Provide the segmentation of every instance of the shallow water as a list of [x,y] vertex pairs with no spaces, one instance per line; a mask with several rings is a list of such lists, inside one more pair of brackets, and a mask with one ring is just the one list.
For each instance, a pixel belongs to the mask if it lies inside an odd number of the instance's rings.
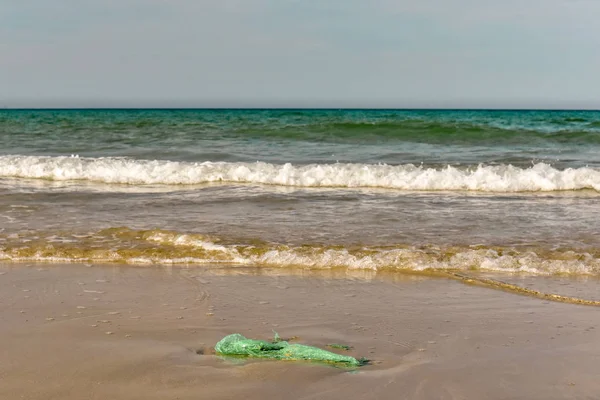
[[394,270],[440,268],[545,274],[599,275],[600,191],[600,112],[557,111],[267,110],[0,110],[0,259],[17,261],[30,260],[87,262],[168,263],[259,265],[272,267],[353,268]]

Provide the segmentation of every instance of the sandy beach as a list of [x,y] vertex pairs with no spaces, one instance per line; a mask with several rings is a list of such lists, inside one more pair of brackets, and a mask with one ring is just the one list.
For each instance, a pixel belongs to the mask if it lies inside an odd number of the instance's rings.
[[3,1],[0,14],[0,400],[600,400],[600,59],[600,1],[291,1],[223,0],[39,1]]
[[[282,272],[263,269],[151,268],[91,265],[3,264],[0,269],[0,399],[258,399],[273,398],[320,399],[594,399],[600,391],[597,369],[600,362],[600,316],[598,308],[548,302],[444,279],[406,275],[376,276],[369,272]],[[299,343],[324,346],[330,343],[343,343],[354,347],[345,354],[372,359],[372,363],[353,372],[313,363],[229,360],[214,355],[213,346],[222,337],[235,331],[252,338],[269,339],[274,331]]]

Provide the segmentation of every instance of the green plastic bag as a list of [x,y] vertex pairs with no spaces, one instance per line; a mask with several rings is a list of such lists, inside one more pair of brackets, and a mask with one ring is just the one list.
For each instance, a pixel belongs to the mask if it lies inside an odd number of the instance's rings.
[[283,360],[305,360],[335,364],[353,367],[357,367],[365,364],[368,360],[364,359],[358,360],[350,356],[346,356],[327,351],[316,347],[297,344],[290,344],[286,341],[281,340],[276,333],[273,342],[249,339],[240,334],[232,334],[225,337],[215,345],[215,350],[217,354],[231,356],[246,356],[250,357]]

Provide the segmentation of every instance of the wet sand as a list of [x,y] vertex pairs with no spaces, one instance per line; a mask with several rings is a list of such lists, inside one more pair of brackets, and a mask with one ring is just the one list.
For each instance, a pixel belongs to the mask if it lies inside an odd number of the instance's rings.
[[[438,278],[398,275],[376,276],[369,272],[316,274],[302,271],[207,269],[152,267],[0,264],[0,399],[258,399],[596,399],[600,393],[600,308],[554,303]],[[320,346],[338,342],[354,346],[347,354],[372,359],[372,363],[353,372],[313,363],[228,360],[214,355],[211,348],[222,336],[237,332],[253,338],[268,339],[276,330],[283,337],[296,336],[296,342]],[[597,282],[590,282],[586,288],[597,295]],[[569,286],[563,278],[555,288]],[[542,285],[553,287],[547,279]]]

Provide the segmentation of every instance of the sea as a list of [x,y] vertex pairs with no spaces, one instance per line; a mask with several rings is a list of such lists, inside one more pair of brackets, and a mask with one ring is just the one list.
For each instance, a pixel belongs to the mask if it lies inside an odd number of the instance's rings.
[[295,269],[386,272],[467,271],[511,275],[600,277],[600,111],[284,109],[94,109],[8,110],[0,110],[0,263],[107,263],[145,266],[178,265],[193,267]]

